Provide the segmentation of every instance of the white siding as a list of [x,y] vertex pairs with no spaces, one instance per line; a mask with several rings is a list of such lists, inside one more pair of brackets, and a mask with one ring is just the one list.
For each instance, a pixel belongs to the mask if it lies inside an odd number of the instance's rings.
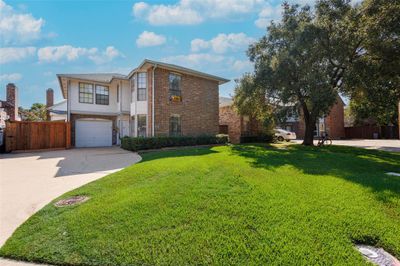
[[137,101],[137,85],[136,78],[137,80],[137,75],[136,73],[133,77],[132,81],[133,83],[133,87],[131,91],[131,101],[130,110],[131,116],[133,116],[139,114],[148,114],[148,102],[146,101]]
[[67,121],[67,114],[56,114],[50,113],[50,120],[53,121]]
[[[103,84],[97,83],[100,85],[104,85],[109,87],[109,105],[103,105],[95,104],[95,94],[94,97],[94,103],[90,104],[91,103],[79,103],[79,82],[72,79],[71,84],[71,93],[70,97],[71,105],[71,112],[77,111],[98,113],[118,113],[117,94],[117,81],[114,81],[110,84]],[[84,83],[90,83],[94,84],[95,83],[89,82]]]
[[122,84],[122,111],[124,112],[128,112],[130,111],[131,97],[132,93],[131,95],[130,81],[123,81]]

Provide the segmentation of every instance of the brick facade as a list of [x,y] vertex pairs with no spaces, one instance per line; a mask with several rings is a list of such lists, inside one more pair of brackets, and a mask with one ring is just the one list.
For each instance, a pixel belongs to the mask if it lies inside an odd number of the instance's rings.
[[228,126],[228,133],[229,139],[231,143],[240,143],[240,138],[242,134],[242,119],[233,108],[232,106],[225,106],[219,108],[219,124]]
[[115,116],[96,115],[76,114],[71,114],[70,118],[71,124],[71,145],[74,146],[75,146],[75,125],[76,120],[86,118],[102,119],[111,120],[113,123],[112,144],[115,145],[117,142],[117,131],[115,130],[117,127],[117,117]]
[[[334,139],[338,139],[345,138],[344,119],[344,104],[342,100],[338,99],[336,104],[332,107],[329,113],[325,119],[325,128],[328,133],[330,138]],[[300,115],[299,121],[286,123],[282,125],[282,128],[296,133],[297,138],[303,139],[305,131],[305,124],[302,115]]]
[[9,117],[9,120],[12,121],[17,121],[19,116],[18,113],[17,93],[17,89],[18,90],[14,83],[8,83],[6,87],[6,100],[7,104],[5,104],[5,111]]
[[[181,73],[181,90],[182,102],[172,102],[169,98],[169,75],[171,71],[161,68],[156,68],[155,73],[155,108],[154,112],[155,128],[155,136],[165,136],[169,135],[169,123],[171,115],[180,115],[181,119],[181,129],[182,135],[190,136],[203,135],[201,134],[213,135],[217,134],[219,129],[218,118],[219,98],[218,83],[219,82],[191,75]],[[148,96],[149,109],[148,116],[148,126],[149,132],[151,135],[152,116],[151,112],[152,92],[152,68],[148,70],[149,91]]]
[[[54,105],[54,91],[50,88],[46,90],[46,108],[48,108]],[[48,109],[46,113],[47,117],[47,121],[50,121],[51,119],[50,112]]]
[[345,136],[344,121],[344,105],[342,100],[338,99],[337,103],[331,108],[330,112],[326,118],[325,119],[326,126],[327,132],[328,132],[330,137],[336,139],[344,138]]
[[227,106],[221,106],[219,109],[219,125],[228,127],[228,133],[229,139],[231,143],[240,143],[241,136],[258,136],[262,134],[263,129],[261,123],[255,119],[250,117],[246,116],[239,115],[232,105]]

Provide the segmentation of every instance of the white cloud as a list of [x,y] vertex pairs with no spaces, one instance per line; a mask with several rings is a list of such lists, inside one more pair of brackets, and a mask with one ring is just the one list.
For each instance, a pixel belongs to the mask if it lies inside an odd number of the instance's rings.
[[62,46],[51,46],[40,48],[37,53],[39,62],[47,62],[70,61],[74,61],[82,57],[86,57],[88,58],[97,64],[100,64],[108,62],[119,56],[123,56],[119,51],[112,46],[107,47],[105,51],[101,51],[97,48],[88,48],[74,47],[70,45],[64,45]]
[[210,42],[202,39],[193,39],[191,42],[191,49],[193,52],[197,52],[204,49],[208,49],[210,46]]
[[139,47],[143,47],[158,46],[164,44],[166,41],[166,37],[162,35],[158,35],[153,32],[143,31],[139,36],[136,41],[137,46]]
[[11,6],[7,5],[4,1],[0,0],[0,38],[2,43],[7,44],[17,44],[26,43],[40,38],[41,30],[45,22],[42,18],[37,19],[30,14],[26,13],[25,14],[21,14],[15,11]]
[[133,14],[136,18],[144,19],[153,25],[187,25],[198,24],[210,18],[235,18],[239,15],[247,14],[253,12],[265,4],[266,0],[201,0],[203,1],[195,0],[182,0],[172,5],[150,5],[144,2],[135,3],[132,8]]
[[132,8],[132,13],[135,17],[139,17],[143,15],[148,10],[149,6],[147,3],[143,2],[137,2],[139,3],[135,3]]
[[72,61],[76,60],[81,56],[89,54],[93,54],[97,53],[97,48],[93,48],[89,49],[86,48],[74,47],[70,45],[65,45],[61,46],[51,46],[40,48],[38,51],[38,58],[40,62],[55,62],[63,60]]
[[147,19],[150,24],[155,25],[172,25],[174,24],[189,25],[202,23],[203,19],[200,14],[196,11],[190,8],[183,7],[179,5],[168,6],[162,5],[155,5],[157,6],[152,6],[147,15]]
[[9,74],[4,74],[0,75],[0,81],[11,82],[15,82],[21,79],[22,77],[23,76],[19,73],[13,73]]
[[233,62],[232,68],[233,70],[238,72],[247,71],[251,71],[253,67],[253,63],[247,60],[237,60]]
[[194,52],[198,52],[198,51],[210,48],[216,53],[224,53],[230,50],[233,51],[237,51],[241,49],[247,49],[249,44],[255,41],[255,39],[246,35],[245,33],[232,33],[230,34],[219,34],[211,40],[207,41],[200,39],[196,39],[192,40],[191,45],[191,50]]
[[268,4],[263,7],[263,9],[259,12],[259,16],[258,19],[254,22],[257,27],[265,29],[270,23],[273,20],[279,20],[281,17],[283,10],[282,6],[280,5],[272,6]]
[[0,64],[3,64],[11,62],[19,61],[27,57],[32,56],[34,55],[36,51],[36,47],[23,47],[19,48],[15,47],[6,47],[4,48],[0,48]]
[[118,57],[124,57],[124,55],[114,47],[112,46],[108,46],[105,51],[99,53],[91,54],[88,57],[97,64],[101,64],[109,62]]
[[180,65],[188,67],[195,67],[204,66],[211,63],[213,63],[211,64],[220,63],[225,60],[225,57],[221,55],[216,55],[204,53],[192,53],[194,54],[170,56],[162,59],[160,60],[167,63],[170,63]]

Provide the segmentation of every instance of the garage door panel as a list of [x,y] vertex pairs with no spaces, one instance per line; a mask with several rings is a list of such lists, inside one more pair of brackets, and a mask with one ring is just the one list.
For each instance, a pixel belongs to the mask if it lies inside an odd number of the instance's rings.
[[75,139],[75,147],[97,147],[112,146],[112,121],[85,120],[76,120]]

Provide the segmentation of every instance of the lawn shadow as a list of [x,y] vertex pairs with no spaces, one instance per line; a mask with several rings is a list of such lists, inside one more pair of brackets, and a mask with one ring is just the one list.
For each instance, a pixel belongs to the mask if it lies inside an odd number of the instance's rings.
[[159,159],[170,158],[184,157],[191,156],[202,156],[210,154],[218,153],[218,151],[211,149],[215,146],[191,146],[187,147],[177,147],[165,149],[153,150],[139,152],[140,156],[142,157],[142,161],[140,162],[146,162]]
[[254,145],[236,145],[232,147],[232,154],[247,158],[253,167],[264,168],[273,171],[282,166],[289,165],[301,170],[304,174],[319,175],[332,175],[362,185],[371,189],[376,195],[378,199],[386,203],[390,201],[394,198],[400,199],[400,177],[386,175],[387,172],[400,172],[400,154],[392,153],[376,150],[369,150],[358,148],[340,146],[320,147],[307,147],[300,145],[277,146],[262,144],[256,144]]

